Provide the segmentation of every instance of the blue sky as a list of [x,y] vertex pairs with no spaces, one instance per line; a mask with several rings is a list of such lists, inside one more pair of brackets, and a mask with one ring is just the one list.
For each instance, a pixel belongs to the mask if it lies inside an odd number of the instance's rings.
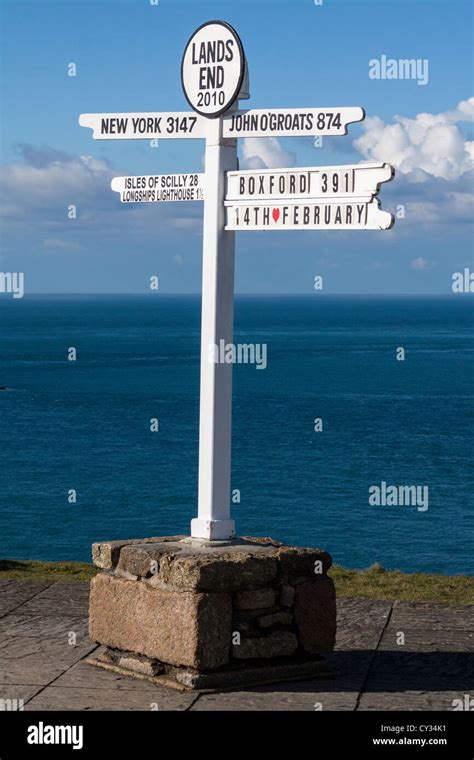
[[[167,0],[151,5],[149,0],[63,0],[57,2],[1,0],[2,207],[1,271],[25,272],[26,292],[146,292],[151,275],[159,275],[161,292],[196,292],[200,291],[202,205],[181,203],[124,207],[110,188],[110,178],[122,174],[202,171],[203,141],[161,141],[156,149],[146,141],[92,141],[91,131],[78,126],[80,112],[188,110],[180,82],[180,61],[189,35],[204,21],[219,17],[233,24],[242,38],[250,69],[251,107],[364,106],[368,118],[363,124],[350,126],[348,136],[324,140],[320,149],[307,137],[241,144],[241,157],[263,166],[303,166],[354,163],[366,160],[388,161],[397,167],[396,180],[381,190],[382,206],[393,212],[403,204],[405,214],[390,232],[241,232],[236,237],[236,290],[242,292],[312,293],[314,275],[323,275],[326,293],[449,293],[452,273],[472,264],[473,136],[472,8],[465,0],[325,0],[318,7],[313,0],[229,0],[219,2]],[[382,57],[428,59],[428,84],[410,80],[376,80],[369,78],[369,60]],[[77,220],[67,219],[67,205],[77,205]],[[76,64],[77,76],[67,76],[70,62]]]

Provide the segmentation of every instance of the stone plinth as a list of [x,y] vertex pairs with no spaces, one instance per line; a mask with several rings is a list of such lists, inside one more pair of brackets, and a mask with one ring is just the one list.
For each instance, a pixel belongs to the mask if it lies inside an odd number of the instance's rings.
[[94,664],[184,688],[216,688],[308,677],[327,673],[321,654],[334,648],[336,628],[335,586],[327,574],[332,558],[323,550],[285,546],[270,539],[246,537],[229,542],[208,542],[177,536],[137,540],[104,542],[93,545],[93,561],[102,571],[91,582],[89,629],[91,639],[107,647]]

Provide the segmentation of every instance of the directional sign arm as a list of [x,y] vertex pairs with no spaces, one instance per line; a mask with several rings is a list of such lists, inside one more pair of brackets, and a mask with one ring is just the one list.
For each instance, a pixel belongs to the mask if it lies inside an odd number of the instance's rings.
[[237,231],[254,230],[274,231],[281,230],[347,230],[390,229],[395,222],[392,214],[381,209],[377,198],[339,198],[329,200],[312,200],[289,203],[282,199],[272,203],[267,200],[260,203],[249,204],[244,202],[226,205],[227,218],[225,229]]
[[226,201],[260,202],[265,199],[282,199],[286,202],[296,202],[300,199],[318,198],[322,199],[343,196],[365,197],[370,198],[377,194],[382,184],[392,179],[395,171],[388,163],[367,163],[361,164],[313,167],[238,171],[227,173],[227,188]]
[[258,109],[237,112],[223,117],[223,134],[224,138],[249,137],[315,136],[334,136],[347,134],[347,126],[351,123],[361,121],[365,118],[365,110],[361,107],[320,107],[317,108]]
[[204,200],[204,186],[205,174],[189,173],[187,174],[152,175],[114,177],[111,182],[111,189],[120,194],[121,203],[152,202],[187,201],[197,201]]
[[142,113],[115,113],[81,114],[79,118],[79,125],[93,129],[93,139],[144,139],[205,138],[206,134],[206,120],[192,112],[146,112]]

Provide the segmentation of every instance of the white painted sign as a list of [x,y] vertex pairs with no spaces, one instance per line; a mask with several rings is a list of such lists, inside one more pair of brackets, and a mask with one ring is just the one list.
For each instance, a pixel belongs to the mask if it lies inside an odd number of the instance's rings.
[[362,121],[365,117],[364,109],[360,107],[325,108],[314,108],[255,109],[230,114],[223,119],[223,138],[252,137],[313,136],[347,135],[347,125],[354,122]]
[[324,230],[388,229],[393,226],[394,218],[390,213],[381,210],[377,199],[355,198],[348,199],[340,197],[326,201],[316,202],[280,202],[273,204],[266,202],[248,204],[227,203],[227,213],[225,229],[234,231],[249,230]]
[[371,197],[378,192],[381,184],[391,180],[396,172],[388,163],[376,163],[339,166],[317,167],[290,169],[254,170],[227,172],[227,201],[248,201],[281,198],[320,198],[344,195],[354,195],[360,197]]
[[231,26],[221,21],[211,21],[199,27],[189,40],[184,53],[181,70],[183,90],[190,105],[196,112],[204,116],[213,118],[218,116],[230,108],[237,98],[241,89],[245,72],[245,56],[240,38]]
[[79,118],[79,124],[84,127],[93,128],[93,139],[145,139],[206,138],[206,124],[204,119],[191,112],[146,112],[144,113],[117,113],[81,114]]
[[114,177],[110,185],[113,190],[120,193],[120,200],[124,203],[149,202],[190,201],[204,200],[204,174],[187,174],[149,175]]

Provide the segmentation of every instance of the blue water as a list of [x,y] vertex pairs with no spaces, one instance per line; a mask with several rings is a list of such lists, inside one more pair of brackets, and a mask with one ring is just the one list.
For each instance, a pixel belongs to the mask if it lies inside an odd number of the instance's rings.
[[[327,548],[337,563],[358,568],[378,562],[389,568],[452,573],[474,572],[474,515],[472,458],[473,314],[471,297],[412,298],[323,296],[316,294],[306,297],[237,297],[235,342],[268,343],[268,369],[243,364],[234,368],[233,464],[232,487],[241,491],[241,503],[232,505],[239,534],[269,535],[289,543]],[[0,298],[0,383],[14,390],[0,393],[1,428],[0,557],[9,558],[89,560],[92,541],[187,532],[197,504],[200,299],[156,294],[151,296],[85,296]],[[395,485],[429,485],[429,509],[424,513],[413,507],[368,505],[368,488],[383,481]],[[77,348],[77,362],[66,361],[67,348]],[[149,420],[158,416],[160,432],[150,433]],[[396,347],[405,347],[406,361],[395,361]],[[314,418],[323,418],[323,432],[313,432]],[[77,489],[77,504],[68,503],[68,489]]]

